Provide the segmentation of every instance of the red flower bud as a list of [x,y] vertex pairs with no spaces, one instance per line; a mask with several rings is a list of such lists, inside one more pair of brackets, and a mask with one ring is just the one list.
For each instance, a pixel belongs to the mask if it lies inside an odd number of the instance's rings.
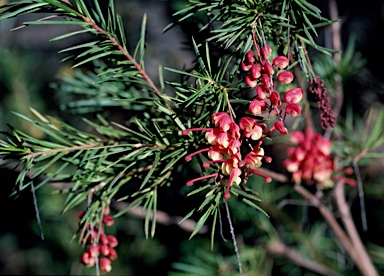
[[261,68],[260,65],[256,64],[253,64],[251,68],[251,74],[254,79],[256,79],[260,77],[261,75],[260,70],[261,72]]
[[108,258],[103,257],[103,258],[100,259],[100,267],[103,272],[110,272],[112,268],[111,264],[111,260]]
[[272,50],[270,46],[270,45],[267,44],[266,47],[261,48],[261,56],[263,60],[266,60],[271,56]]
[[273,124],[275,125],[271,128],[271,130],[275,130],[279,131],[282,135],[286,135],[288,132],[287,128],[285,128],[284,123],[281,121],[277,121]]
[[113,225],[114,221],[113,217],[109,215],[105,215],[107,216],[104,216],[102,220],[103,222],[106,226],[110,226]]
[[259,84],[256,88],[256,92],[258,96],[260,99],[264,99],[266,96],[267,89],[260,85]]
[[250,49],[247,53],[247,55],[246,55],[248,63],[253,63],[255,60],[254,56],[254,52],[251,50]]
[[262,83],[265,88],[270,88],[271,85],[270,80],[270,76],[269,76],[266,74],[262,74]]
[[302,112],[302,108],[297,104],[293,103],[287,105],[285,111],[286,109],[286,113],[291,115],[292,117],[296,117],[300,116]]
[[254,77],[253,79],[253,76],[250,74],[246,76],[245,79],[246,84],[250,87],[253,88],[257,85],[257,81]]
[[108,242],[110,247],[116,247],[118,245],[118,241],[116,237],[111,235],[106,238],[108,238]]
[[277,67],[281,69],[283,69],[287,67],[289,63],[288,58],[284,56],[278,56],[274,58],[273,62],[273,66]]
[[285,83],[283,84],[288,84],[292,82],[294,78],[292,73],[288,71],[283,71],[279,73],[277,77],[277,81],[280,82]]
[[297,103],[301,101],[303,97],[304,92],[303,91],[301,88],[295,88],[288,90],[284,95],[284,101],[287,103]]
[[272,104],[272,105],[279,106],[282,104],[279,93],[278,93],[275,91],[273,91],[270,96],[270,100]]
[[118,259],[117,258],[117,254],[115,249],[111,247],[109,249],[109,253],[108,257],[112,260]]
[[257,99],[252,100],[250,104],[249,103],[248,111],[254,115],[258,115],[262,113],[262,111],[266,110],[266,104],[264,100],[256,98]]
[[109,246],[107,245],[101,245],[100,248],[100,252],[103,254],[101,255],[108,256],[109,254]]
[[274,73],[274,71],[271,64],[268,62],[266,62],[263,66],[264,71],[268,76],[272,76]]

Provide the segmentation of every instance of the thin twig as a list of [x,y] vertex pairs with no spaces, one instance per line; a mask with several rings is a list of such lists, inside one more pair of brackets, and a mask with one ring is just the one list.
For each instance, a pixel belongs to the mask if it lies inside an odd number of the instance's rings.
[[361,215],[363,230],[366,232],[368,229],[367,222],[365,205],[364,192],[362,180],[359,167],[356,161],[353,161],[353,166],[356,177],[356,180],[358,188],[358,192],[360,204]]
[[232,223],[227,200],[224,201],[224,202],[226,209],[228,221],[230,228],[230,230],[232,238],[235,251],[238,264],[239,272],[241,276],[242,274],[242,266],[240,257],[239,252],[235,235],[234,230]]
[[222,224],[222,220],[220,208],[218,208],[219,219],[220,233],[221,236],[224,242],[228,242],[228,240],[224,237]]
[[40,232],[41,239],[44,240],[44,232],[43,232],[41,220],[39,214],[39,210],[37,202],[37,198],[35,193],[35,189],[32,179],[30,183],[31,187],[31,190],[33,198],[33,202],[35,211],[36,217]]
[[352,218],[349,208],[345,200],[344,185],[346,184],[340,182],[335,185],[334,192],[335,199],[339,209],[341,215],[341,219],[344,225],[352,243],[357,255],[359,262],[355,261],[358,266],[363,274],[369,276],[374,276],[378,275],[378,274],[364,246],[361,240],[355,225]]
[[333,275],[335,276],[340,274],[320,264],[307,259],[300,253],[286,245],[279,240],[275,240],[266,247],[267,252],[274,255],[281,256],[302,267],[319,274],[329,276]]

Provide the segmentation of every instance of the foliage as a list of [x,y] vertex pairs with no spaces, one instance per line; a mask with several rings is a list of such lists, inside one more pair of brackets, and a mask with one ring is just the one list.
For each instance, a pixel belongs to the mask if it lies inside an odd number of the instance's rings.
[[[179,223],[196,219],[190,239],[210,223],[210,249],[214,250],[214,242],[223,230],[224,215],[228,217],[228,228],[232,239],[235,255],[228,257],[220,251],[202,251],[195,257],[189,256],[187,263],[176,262],[173,268],[196,275],[242,273],[242,262],[245,272],[271,273],[276,265],[271,255],[282,253],[273,251],[274,246],[288,245],[297,247],[292,256],[310,256],[311,260],[302,267],[317,272],[346,272],[350,267],[336,262],[334,256],[341,254],[323,223],[310,225],[308,233],[304,233],[298,224],[287,222],[285,213],[274,205],[295,196],[286,189],[310,183],[314,178],[288,179],[292,175],[276,170],[276,164],[270,163],[275,140],[289,142],[276,136],[284,135],[304,126],[311,127],[311,102],[306,98],[307,82],[316,79],[316,65],[312,68],[307,49],[308,45],[320,53],[330,70],[323,72],[325,78],[337,74],[345,79],[364,64],[352,55],[353,47],[348,48],[344,57],[337,67],[333,68],[329,59],[335,51],[317,44],[318,29],[336,22],[323,17],[319,9],[305,0],[261,1],[235,0],[191,1],[173,14],[175,21],[163,30],[170,32],[176,24],[197,24],[201,36],[191,38],[191,46],[197,59],[189,70],[165,66],[159,69],[158,80],[153,80],[146,71],[146,48],[147,16],[143,14],[139,41],[129,50],[122,18],[116,12],[113,0],[104,5],[98,1],[70,0],[27,0],[7,4],[1,8],[0,21],[29,14],[44,14],[42,18],[24,22],[21,27],[32,25],[71,25],[78,29],[53,37],[51,41],[63,40],[79,35],[90,35],[91,39],[61,50],[66,56],[63,62],[72,62],[72,73],[51,85],[54,90],[65,95],[67,101],[60,103],[63,110],[69,110],[76,119],[82,117],[86,131],[56,118],[31,109],[33,116],[26,116],[20,111],[14,114],[45,134],[44,140],[11,126],[0,141],[1,166],[17,164],[18,176],[12,195],[16,196],[25,189],[38,190],[47,185],[58,183],[65,184],[56,192],[66,195],[62,213],[85,204],[87,209],[81,218],[79,243],[93,233],[93,226],[102,229],[106,208],[114,210],[114,219],[138,207],[144,211],[144,233],[146,238],[155,236],[158,207],[162,202],[165,190],[184,191],[187,197],[194,197],[194,205]],[[339,142],[333,151],[342,161],[335,171],[344,169],[363,158],[384,157],[371,152],[383,143],[380,131],[384,123],[382,111],[375,124],[357,145],[352,138],[356,127],[350,118],[335,128],[334,136]],[[234,165],[235,154],[229,154],[228,145],[216,151],[226,157],[225,162],[212,158],[216,144],[220,144],[216,133],[214,144],[207,137],[215,131],[212,122],[220,132],[231,136],[230,141],[241,140],[242,146],[235,149],[244,156],[251,147],[252,160],[240,158],[238,167]],[[258,242],[267,247],[266,252],[255,246],[237,246],[234,229],[242,231],[246,243],[253,244],[253,236],[245,231],[250,220],[253,228],[261,228]],[[265,98],[263,113],[250,111],[249,103]],[[260,74],[268,77],[251,79],[246,72],[260,65]],[[280,72],[295,72],[295,81],[278,80]],[[270,182],[274,176],[273,172],[280,175],[280,184],[273,182],[269,187],[259,179]],[[273,87],[263,96],[256,90],[263,85],[269,88],[270,82]],[[164,79],[164,70],[178,77],[179,81]],[[336,186],[342,180],[347,181],[343,175],[330,177]],[[252,128],[242,125],[242,118],[254,121]],[[195,185],[194,174],[198,180],[212,178],[201,185]],[[281,234],[292,230],[295,234],[288,238]],[[270,219],[281,220],[281,225],[273,225]],[[202,154],[195,154],[209,150],[209,158]],[[351,69],[346,65],[353,61],[356,66]],[[108,272],[111,268],[101,265],[101,269]],[[185,184],[197,187],[180,189]],[[307,200],[312,203],[317,199],[309,196]],[[287,64],[279,66],[279,57]],[[364,270],[355,258],[359,270]],[[255,132],[260,130],[261,134],[256,138]],[[298,104],[304,98],[303,108]],[[284,273],[284,264],[279,267]]]

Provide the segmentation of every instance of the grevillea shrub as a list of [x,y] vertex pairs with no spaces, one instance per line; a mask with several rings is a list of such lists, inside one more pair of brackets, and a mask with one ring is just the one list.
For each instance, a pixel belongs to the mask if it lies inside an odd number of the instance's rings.
[[[37,211],[40,205],[35,196],[40,187],[59,182],[64,184],[52,186],[67,196],[62,212],[80,208],[77,238],[84,251],[79,258],[84,267],[95,268],[94,273],[113,272],[117,262],[125,263],[119,250],[123,240],[107,233],[108,227],[126,218],[125,214],[135,214],[143,219],[145,238],[154,237],[157,223],[178,225],[191,233],[190,238],[209,229],[211,251],[174,265],[175,269],[206,275],[215,275],[222,272],[258,275],[271,275],[275,273],[304,273],[308,270],[321,275],[349,274],[359,270],[363,275],[379,275],[351,218],[344,185],[351,190],[362,186],[358,163],[381,155],[368,155],[383,142],[384,113],[379,113],[368,138],[364,135],[356,147],[351,138],[355,127],[352,120],[337,118],[343,98],[342,81],[334,82],[338,89],[327,89],[321,72],[314,72],[308,48],[312,48],[317,55],[331,56],[336,52],[317,44],[318,32],[324,32],[324,27],[337,22],[337,18],[327,19],[318,8],[305,0],[262,1],[222,0],[178,2],[172,21],[163,31],[172,32],[175,25],[193,27],[194,35],[188,41],[190,52],[196,56],[194,62],[177,69],[167,64],[159,66],[159,75],[148,74],[146,63],[155,59],[150,55],[151,40],[146,41],[147,23],[156,24],[155,19],[144,14],[137,43],[126,37],[124,22],[116,9],[114,1],[52,0],[26,0],[6,4],[0,8],[0,21],[31,14],[44,14],[41,18],[25,22],[13,30],[25,28],[31,25],[70,25],[76,28],[51,39],[56,42],[76,35],[88,34],[84,40],[61,50],[72,63],[72,73],[57,80],[52,86],[52,92],[66,93],[73,101],[60,103],[65,109],[71,109],[75,122],[82,116],[87,126],[75,126],[32,109],[35,118],[15,114],[45,133],[44,138],[36,138],[12,126],[0,142],[1,165],[14,168],[19,173],[13,195],[30,188]],[[315,209],[321,223],[290,222],[300,215],[283,214],[282,205],[297,205]],[[158,206],[171,205],[179,194],[188,198],[170,209],[170,214],[157,210]],[[215,249],[216,244],[224,240],[224,231],[229,232],[232,240],[229,256],[228,247]],[[281,257],[286,261],[282,264],[274,261]],[[342,78],[335,68],[333,77]],[[321,113],[320,117],[311,115],[314,110]],[[364,197],[360,196],[361,207]]]

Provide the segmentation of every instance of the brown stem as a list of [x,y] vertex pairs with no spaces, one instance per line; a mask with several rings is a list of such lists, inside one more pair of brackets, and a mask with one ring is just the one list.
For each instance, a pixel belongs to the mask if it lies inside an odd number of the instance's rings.
[[328,276],[333,275],[341,275],[334,271],[333,271],[326,267],[320,264],[307,259],[301,254],[278,240],[275,240],[266,247],[268,253],[274,255],[281,256],[302,267],[319,274]]
[[[340,52],[334,53],[333,58],[335,66],[339,65],[341,58],[341,52],[340,54],[341,48],[341,24],[338,20],[336,23],[331,24],[332,38],[332,48]],[[336,102],[333,111],[336,120],[341,110],[343,102],[343,92],[342,79],[340,74],[335,73],[335,83],[334,87],[335,91],[335,100]],[[335,20],[339,19],[339,15],[336,0],[329,0],[330,18],[331,20]],[[325,138],[329,139],[332,133],[333,128],[328,127],[324,135]]]
[[341,217],[341,219],[347,232],[356,251],[360,260],[361,260],[364,267],[360,268],[364,275],[376,276],[378,274],[364,246],[361,240],[353,220],[350,212],[349,207],[345,199],[344,183],[337,183],[334,189],[334,195]]
[[[316,207],[317,207],[320,212],[336,236],[343,245],[355,263],[364,275],[378,275],[376,274],[371,274],[372,270],[367,267],[365,263],[366,260],[362,259],[357,249],[352,242],[351,239],[344,231],[338,223],[333,215],[319,199],[303,187],[300,185],[294,185],[294,190],[312,203]],[[375,272],[374,268],[372,272]]]

